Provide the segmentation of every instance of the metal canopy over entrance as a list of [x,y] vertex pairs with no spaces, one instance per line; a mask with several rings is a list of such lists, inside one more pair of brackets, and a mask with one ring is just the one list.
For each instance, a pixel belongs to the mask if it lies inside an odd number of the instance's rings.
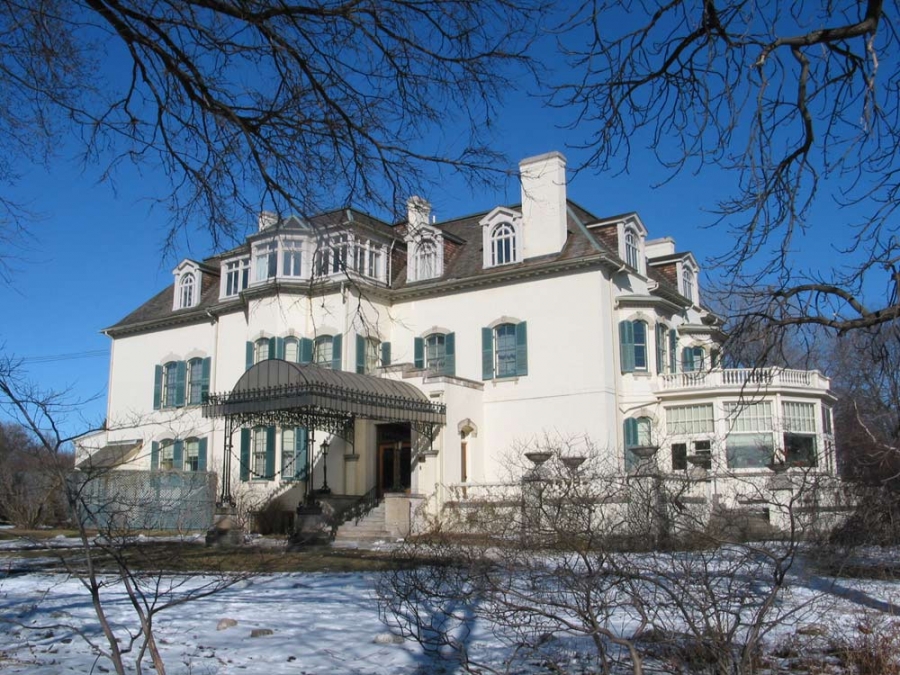
[[326,431],[353,443],[353,432],[356,418],[409,424],[412,429],[431,440],[439,427],[446,423],[446,408],[444,404],[431,402],[420,390],[408,383],[371,376],[332,370],[312,364],[299,364],[276,359],[269,359],[256,364],[244,373],[230,392],[210,395],[203,406],[203,416],[209,418],[225,418],[225,450],[223,466],[222,503],[230,502],[230,463],[232,451],[232,434],[238,427],[259,426],[301,427]]

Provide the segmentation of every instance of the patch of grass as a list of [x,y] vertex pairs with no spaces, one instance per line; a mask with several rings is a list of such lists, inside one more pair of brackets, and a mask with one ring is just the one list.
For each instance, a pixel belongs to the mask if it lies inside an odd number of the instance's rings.
[[856,635],[842,639],[834,645],[834,652],[844,666],[859,675],[900,675],[900,626],[889,617],[869,615],[858,625]]

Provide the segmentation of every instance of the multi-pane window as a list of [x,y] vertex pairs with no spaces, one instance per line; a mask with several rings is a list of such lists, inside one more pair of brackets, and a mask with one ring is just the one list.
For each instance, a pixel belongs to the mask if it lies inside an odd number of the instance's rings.
[[159,468],[163,470],[172,470],[174,467],[174,440],[165,440],[160,442],[159,451]]
[[203,360],[199,358],[195,358],[188,361],[188,403],[191,405],[197,405],[202,403],[202,395],[205,381],[203,377]]
[[687,347],[682,350],[682,368],[683,372],[696,372],[705,370],[705,351],[703,347],[699,346]]
[[225,296],[231,296],[236,295],[248,286],[249,278],[249,259],[243,259],[231,261],[225,264]]
[[436,372],[443,372],[446,364],[446,339],[444,334],[433,334],[425,337],[425,347],[426,367],[429,371]]
[[814,403],[783,401],[782,410],[784,430],[784,442],[785,462],[789,464],[811,466],[816,466],[816,415]]
[[257,427],[252,430],[251,465],[251,478],[261,478],[266,476],[267,435],[267,429],[264,427]]
[[185,440],[184,445],[184,471],[200,471],[200,466],[199,458],[200,456],[200,445],[199,440],[195,438]]
[[640,459],[632,449],[642,447],[649,447],[652,443],[651,428],[652,430],[652,421],[647,417],[642,417],[638,418],[629,418],[624,421],[624,440],[625,450],[624,457],[626,470],[632,470],[638,466]]
[[182,276],[180,280],[180,301],[179,308],[188,308],[194,306],[195,288],[195,277],[193,273],[187,273]]
[[682,272],[682,289],[684,297],[688,300],[692,302],[694,301],[694,290],[695,278],[693,270],[685,266]]
[[293,478],[296,470],[296,458],[295,454],[296,442],[295,429],[282,429],[282,477],[285,479]]
[[363,344],[365,353],[364,358],[364,373],[373,373],[379,366],[379,355],[381,343],[377,339],[371,338],[364,340]]
[[278,251],[278,242],[274,241],[264,242],[257,245],[254,250],[255,258],[255,281],[262,281],[275,277],[277,273]]
[[438,258],[437,247],[434,241],[430,240],[422,240],[417,245],[415,262],[416,266],[416,280],[430,279],[438,276]]
[[621,368],[622,372],[648,371],[647,344],[647,323],[641,320],[631,321],[626,320],[619,323]]
[[500,265],[515,262],[517,258],[516,243],[516,236],[515,231],[512,225],[508,223],[500,223],[493,230],[491,234],[491,265]]
[[286,240],[282,242],[282,275],[286,277],[300,277],[302,273],[302,247],[301,242],[294,240]]
[[261,338],[254,343],[254,352],[253,363],[255,364],[268,359],[271,358],[270,351],[270,341],[266,338]]
[[516,324],[510,323],[501,324],[493,328],[488,327],[482,328],[482,379],[487,380],[499,378],[524,376],[528,374],[527,333],[527,324],[524,320]]
[[292,337],[284,338],[284,360],[294,363],[299,361],[299,340]]
[[496,377],[512,377],[517,374],[516,353],[516,326],[513,324],[503,324],[495,327],[496,351]]
[[693,405],[670,407],[665,409],[667,435],[685,435],[685,436],[714,433],[713,404],[698,404]]
[[666,357],[667,335],[667,329],[665,325],[657,322],[655,330],[656,358],[657,373],[662,374],[666,371],[667,361]]
[[162,400],[160,404],[164,407],[173,407],[177,405],[178,377],[178,362],[169,362],[163,366]]
[[632,230],[630,229],[625,232],[625,247],[626,263],[635,269],[638,269],[639,256],[638,239],[638,235]]
[[771,466],[773,459],[774,448],[773,439],[773,425],[771,405],[767,400],[760,402],[747,402],[725,403],[725,411],[728,417],[729,429],[726,439],[726,457],[729,468],[755,468]]
[[333,336],[320,336],[315,339],[313,359],[314,363],[322,367],[331,368],[333,360]]

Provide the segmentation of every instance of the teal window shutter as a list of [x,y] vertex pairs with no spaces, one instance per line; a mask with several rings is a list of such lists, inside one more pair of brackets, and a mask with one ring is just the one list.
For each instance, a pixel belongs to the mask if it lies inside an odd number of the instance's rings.
[[241,429],[240,436],[240,480],[245,482],[250,480],[250,449],[251,429]]
[[364,337],[358,334],[356,336],[356,373],[361,374],[365,373],[365,356],[366,342]]
[[254,364],[254,346],[253,342],[248,341],[246,344],[246,361],[245,370],[250,369]]
[[414,367],[418,369],[424,368],[424,354],[425,350],[423,338],[416,337],[414,340]]
[[621,321],[619,324],[620,350],[621,370],[624,373],[634,372],[634,341],[633,324],[629,321]]
[[159,443],[154,440],[151,444],[151,471],[154,471],[158,470],[159,464]]
[[455,333],[452,332],[445,335],[445,362],[443,374],[455,376]]
[[682,350],[682,372],[691,372],[695,370],[694,355],[693,348],[687,347]]
[[638,427],[637,420],[633,418],[625,419],[623,424],[624,430],[624,436],[625,444],[624,453],[625,469],[628,471],[636,467],[638,460],[637,456],[629,449],[638,445]]
[[175,407],[183,407],[185,403],[186,371],[186,364],[183,360],[176,363],[176,379],[175,402]]
[[267,359],[273,359],[277,358],[277,349],[276,338],[273,337],[268,339],[268,354]]
[[332,342],[332,369],[336,371],[342,370],[342,334],[333,335]]
[[173,470],[183,470],[184,465],[183,454],[184,442],[181,440],[175,440],[173,448]]
[[275,427],[271,426],[267,428],[266,438],[265,480],[274,480],[275,474],[276,435]]
[[656,352],[656,366],[658,374],[664,374],[666,365],[665,362],[665,352],[666,330],[665,324],[657,323],[655,332]]
[[207,447],[208,441],[205,437],[198,440],[198,472],[207,472]]
[[275,353],[274,358],[284,360],[285,356],[284,339],[280,337],[275,337]]
[[523,321],[516,325],[516,376],[524,376],[528,374],[527,347],[527,323]]
[[205,403],[208,399],[210,383],[211,361],[211,357],[207,357],[202,360],[201,371],[201,403]]
[[161,407],[162,385],[163,373],[163,366],[159,365],[156,365],[154,371],[154,382],[153,405],[153,410],[159,410]]
[[675,329],[669,329],[669,373],[677,373],[677,333]]
[[311,363],[313,354],[313,341],[309,338],[300,338],[300,364],[307,364]]
[[300,427],[295,430],[295,464],[294,471],[295,477],[301,480],[306,480],[307,476],[308,448],[308,430],[304,427]]
[[390,342],[381,342],[381,366],[387,366],[391,365],[391,346]]
[[493,342],[493,329],[486,327],[482,327],[482,380],[488,380],[493,379],[494,373]]

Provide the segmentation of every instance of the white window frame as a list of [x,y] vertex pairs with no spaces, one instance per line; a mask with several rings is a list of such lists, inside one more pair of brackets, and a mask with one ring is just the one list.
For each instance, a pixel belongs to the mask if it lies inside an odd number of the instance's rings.
[[223,298],[236,296],[245,289],[249,285],[250,265],[250,257],[242,257],[242,258],[225,261],[222,265],[222,280],[221,297]]
[[159,470],[165,470],[170,471],[174,469],[174,451],[175,443],[174,439],[165,439],[159,442],[159,453],[158,466]]
[[512,223],[503,221],[497,224],[492,227],[490,236],[491,246],[491,266],[501,266],[519,262],[518,253],[517,233]]
[[[313,363],[321,367],[332,368],[333,360],[333,335],[321,335],[315,338],[313,345]],[[326,344],[328,359],[322,358],[326,352]]]
[[162,365],[162,376],[160,398],[160,407],[165,408],[176,407],[176,402],[178,385],[177,381],[178,361],[170,361]]
[[[202,374],[203,366],[203,358],[196,357],[187,361],[186,366],[186,378],[185,405],[198,405],[202,403],[202,386],[203,378]],[[196,388],[198,396],[195,401],[194,392]]]
[[179,282],[179,308],[183,309],[192,307],[196,304],[195,299],[195,276],[193,272],[187,272],[182,275]]
[[670,406],[665,408],[667,434],[671,436],[692,436],[710,435],[715,432],[715,425],[714,408],[711,402],[678,406]]
[[270,349],[270,343],[268,338],[260,338],[254,342],[253,363],[254,365],[269,359]]
[[364,339],[364,373],[369,374],[375,372],[380,365],[380,350],[381,342],[376,338],[369,338]]
[[191,437],[185,440],[183,444],[183,461],[184,465],[183,467],[185,471],[199,471],[199,448],[200,446],[199,439]]
[[254,275],[254,283],[265,283],[277,277],[278,273],[278,262],[279,248],[277,240],[273,239],[254,244],[253,249]]
[[639,270],[640,252],[640,248],[639,244],[640,238],[638,233],[631,227],[625,228],[625,262],[636,270]]
[[258,480],[266,477],[266,461],[267,449],[268,429],[262,426],[251,429],[250,468],[250,480]]
[[281,269],[281,276],[290,279],[302,278],[303,272],[303,245],[301,240],[295,239],[284,239],[281,243],[281,248],[280,252],[282,264]]
[[771,400],[757,401],[724,402],[724,408],[728,425],[728,432],[725,439],[726,461],[730,469],[754,469],[763,468],[769,465],[733,466],[731,457],[730,444],[731,440],[755,440],[770,453],[770,462],[774,460],[775,445],[774,432],[774,420]]
[[[524,252],[523,223],[522,214],[505,207],[497,207],[478,222],[482,226],[483,268],[499,267],[524,261]],[[497,238],[498,228],[509,228],[509,234],[503,235],[510,244],[509,260],[497,261]]]

